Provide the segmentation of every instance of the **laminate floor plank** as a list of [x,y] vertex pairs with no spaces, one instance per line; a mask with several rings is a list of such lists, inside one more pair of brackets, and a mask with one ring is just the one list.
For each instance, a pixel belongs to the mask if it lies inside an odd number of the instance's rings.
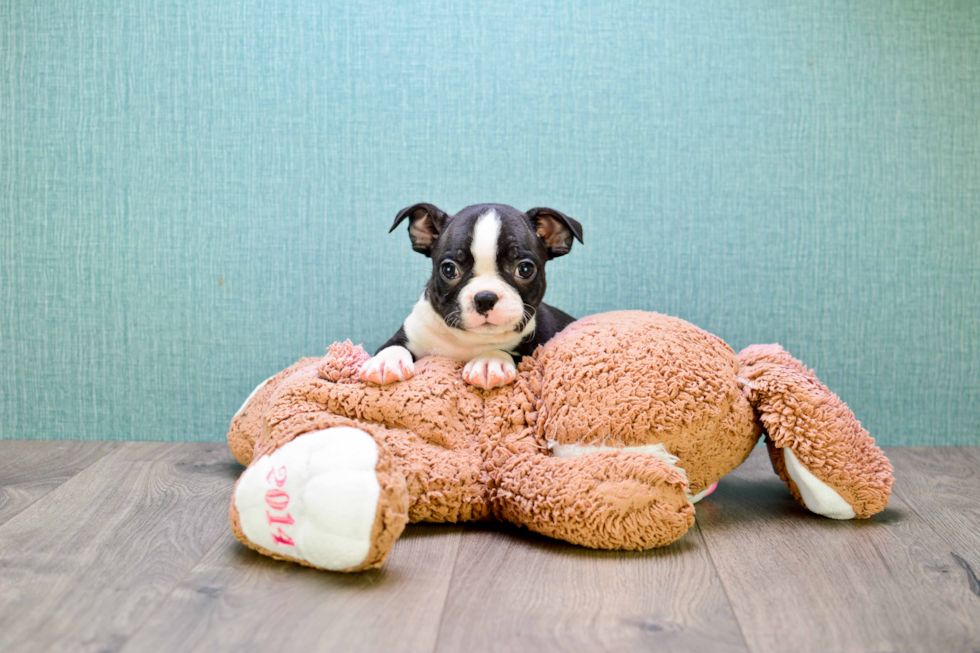
[[980,447],[923,447],[919,448],[894,448],[886,450],[894,466],[897,480],[894,490],[920,517],[932,526],[948,546],[938,551],[940,557],[945,558],[946,564],[941,571],[954,575],[975,595],[980,607],[980,507]]
[[225,443],[125,443],[0,526],[0,649],[6,653],[17,651],[103,651],[116,650],[152,613],[209,548],[228,528],[226,513],[231,490],[241,468],[233,460]]
[[104,456],[118,448],[121,442],[4,440],[0,444],[0,525]]
[[464,534],[440,632],[437,651],[531,651],[539,653],[550,651],[747,651],[746,646],[701,537],[695,528],[669,547],[643,552],[596,551],[556,541],[508,525],[470,525]]
[[754,652],[785,651],[955,651],[980,649],[980,603],[964,582],[949,572],[949,554],[941,537],[895,493],[887,509],[869,520],[835,521],[811,514],[796,503],[772,471],[765,450],[760,448],[738,469],[720,482],[719,489],[698,506],[698,523],[748,645]]
[[127,652],[156,651],[207,652],[288,651],[389,652],[433,650],[462,531],[461,526],[424,524],[410,525],[395,544],[383,568],[356,574],[341,574],[321,571],[264,557],[240,545],[229,531],[195,568],[122,650]]
[[0,651],[247,651],[258,650],[391,651],[628,651],[632,650],[795,651],[891,651],[980,650],[980,448],[888,448],[898,478],[889,508],[870,520],[838,522],[813,515],[798,505],[773,473],[764,450],[758,450],[698,506],[697,526],[673,546],[644,553],[590,551],[501,524],[410,525],[382,569],[355,575],[332,574],[272,560],[240,546],[231,535],[226,516],[233,485],[241,471],[223,443],[124,443],[0,441]]

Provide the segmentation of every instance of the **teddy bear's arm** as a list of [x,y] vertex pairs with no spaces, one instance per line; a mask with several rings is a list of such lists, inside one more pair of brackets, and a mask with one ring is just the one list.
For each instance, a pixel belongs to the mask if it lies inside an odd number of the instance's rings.
[[523,453],[510,457],[496,472],[495,508],[499,516],[542,534],[592,548],[631,550],[642,550],[666,545],[680,538],[694,523],[694,508],[686,496],[687,480],[680,472],[655,456],[638,452],[608,451],[587,454],[572,458],[558,458],[536,453]]
[[767,433],[766,441],[774,470],[787,485],[795,498],[811,511],[837,519],[866,518],[883,510],[887,504],[893,480],[891,466],[884,454],[844,402],[819,381],[815,374],[777,345],[752,345],[738,355],[740,367],[738,380]]

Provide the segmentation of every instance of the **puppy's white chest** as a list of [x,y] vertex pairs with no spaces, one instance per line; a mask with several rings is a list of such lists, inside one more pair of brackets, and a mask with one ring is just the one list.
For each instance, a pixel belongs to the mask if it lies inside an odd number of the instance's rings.
[[526,335],[534,331],[535,323],[533,318],[521,332],[489,333],[477,333],[449,328],[423,296],[416,305],[404,324],[404,330],[408,341],[407,347],[416,358],[431,355],[442,355],[462,361],[469,361],[484,353],[496,350],[511,352],[517,347]]

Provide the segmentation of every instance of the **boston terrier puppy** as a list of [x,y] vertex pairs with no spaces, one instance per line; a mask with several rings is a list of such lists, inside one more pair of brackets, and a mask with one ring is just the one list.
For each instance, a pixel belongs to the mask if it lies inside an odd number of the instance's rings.
[[487,390],[510,383],[516,378],[516,362],[575,320],[571,316],[542,302],[546,287],[544,263],[569,252],[574,238],[583,243],[581,224],[553,208],[535,208],[524,213],[507,205],[487,204],[469,206],[452,217],[431,204],[420,203],[399,211],[390,232],[407,219],[413,249],[432,259],[433,271],[423,294],[400,329],[361,367],[361,380],[381,385],[406,380],[414,375],[414,360],[427,355],[442,355],[466,362],[462,378],[470,384]]

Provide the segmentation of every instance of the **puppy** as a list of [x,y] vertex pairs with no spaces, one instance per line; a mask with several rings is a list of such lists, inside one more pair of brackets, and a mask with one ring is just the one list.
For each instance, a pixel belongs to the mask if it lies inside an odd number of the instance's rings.
[[443,355],[466,362],[462,378],[470,384],[487,390],[510,383],[516,378],[516,362],[553,337],[575,318],[542,302],[546,287],[544,263],[569,252],[574,238],[583,243],[581,225],[575,220],[551,208],[534,208],[525,213],[501,204],[474,204],[451,217],[431,204],[421,203],[399,211],[390,232],[407,219],[413,249],[431,258],[434,269],[422,296],[400,329],[361,368],[361,380],[382,385],[405,380],[414,375],[414,360],[427,355]]

